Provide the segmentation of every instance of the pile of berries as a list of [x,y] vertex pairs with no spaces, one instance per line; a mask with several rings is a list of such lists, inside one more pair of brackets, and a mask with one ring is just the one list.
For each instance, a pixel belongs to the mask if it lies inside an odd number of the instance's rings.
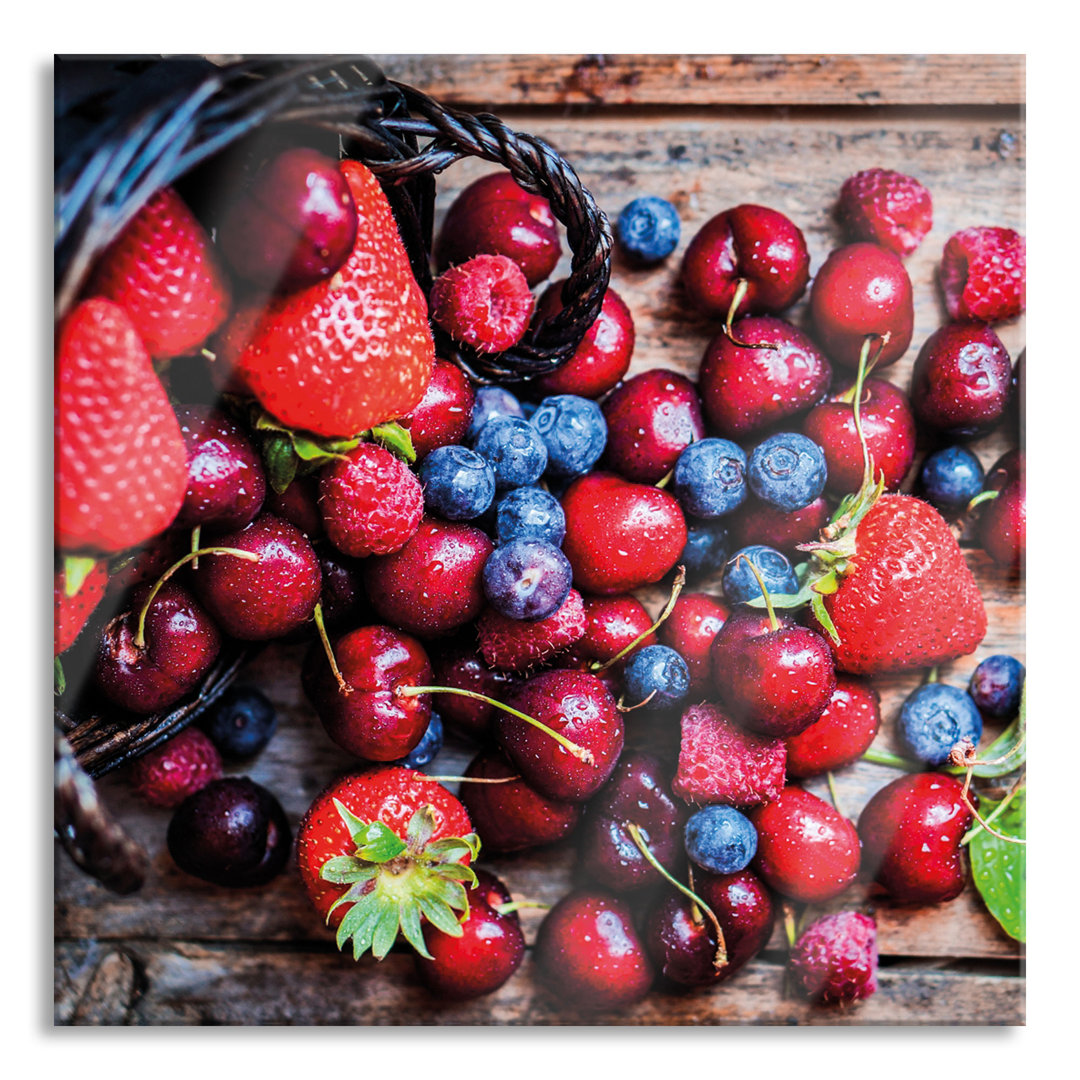
[[[961,841],[974,819],[966,786],[944,769],[958,746],[979,744],[983,718],[1015,716],[1024,668],[1008,656],[984,662],[966,692],[930,680],[905,703],[899,729],[918,770],[883,787],[855,824],[798,782],[852,764],[869,750],[882,721],[872,675],[933,667],[973,653],[987,632],[986,608],[954,534],[968,519],[993,560],[1021,573],[1025,530],[1024,451],[1014,449],[984,475],[970,440],[1022,418],[1023,360],[1014,365],[992,327],[1024,310],[1024,239],[1006,228],[971,227],[948,239],[940,270],[950,321],[921,344],[910,393],[880,375],[912,343],[914,299],[904,260],[930,231],[931,195],[913,179],[874,168],[847,179],[839,193],[846,240],[813,275],[801,229],[769,207],[741,204],[707,221],[686,247],[680,280],[689,304],[718,323],[695,380],[657,367],[627,377],[635,341],[632,314],[613,288],[571,360],[528,385],[478,386],[435,352],[431,325],[478,352],[502,353],[561,307],[561,283],[546,283],[561,258],[560,229],[546,201],[502,175],[479,179],[448,210],[434,251],[437,277],[427,298],[417,286],[383,191],[365,167],[290,149],[257,169],[214,222],[200,222],[173,189],[158,192],[106,253],[57,335],[56,651],[68,679],[63,704],[140,717],[171,707],[198,687],[227,643],[309,642],[300,680],[307,700],[352,771],[317,797],[298,826],[295,848],[303,886],[342,950],[382,957],[401,939],[415,951],[417,976],[438,996],[472,998],[503,986],[526,955],[516,902],[483,857],[551,845],[576,832],[579,882],[544,918],[532,950],[538,977],[579,1008],[614,1009],[639,1001],[653,986],[707,987],[730,978],[769,941],[778,907],[836,901],[862,874],[899,901],[933,903],[955,898],[967,882]],[[132,788],[151,805],[172,809],[167,848],[181,870],[224,887],[258,887],[288,866],[294,830],[272,792],[224,769],[252,760],[274,735],[275,709],[255,687],[240,687],[130,770]],[[792,943],[791,970],[810,997],[852,1003],[876,990],[876,925],[852,909],[818,918]],[[676,249],[681,223],[670,202],[648,195],[618,215],[617,238],[638,266],[656,265]],[[457,795],[435,779],[445,733],[477,744]],[[659,583],[672,597],[657,619],[634,593]],[[811,326],[802,330],[782,317],[810,286]],[[918,437],[936,442],[913,480]]]

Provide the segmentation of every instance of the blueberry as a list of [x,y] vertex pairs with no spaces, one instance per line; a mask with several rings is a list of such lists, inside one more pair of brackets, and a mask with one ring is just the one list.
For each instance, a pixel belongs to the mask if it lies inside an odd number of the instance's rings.
[[672,480],[672,492],[686,511],[699,518],[710,519],[719,517],[732,511],[745,501],[747,490],[746,476],[747,460],[745,452],[733,442],[719,438],[707,438],[691,444],[682,451],[676,463]]
[[981,735],[983,724],[981,715],[970,695],[963,690],[938,682],[931,682],[918,687],[905,701],[900,711],[899,726],[901,740],[912,755],[921,762],[934,766],[945,764],[953,747],[967,736],[976,745]]
[[544,540],[516,539],[495,549],[485,562],[483,573],[483,586],[485,595],[492,608],[511,619],[532,621],[542,619],[556,611],[565,600],[571,587],[572,570],[568,559],[558,547]]
[[501,387],[495,386],[483,386],[476,389],[470,423],[466,436],[466,441],[472,444],[488,421],[495,416],[509,416],[525,419],[525,414],[521,403],[515,395]]
[[448,445],[434,448],[425,458],[419,467],[419,477],[424,489],[424,502],[427,510],[448,521],[469,521],[484,513],[492,503],[495,491],[495,474],[491,465],[479,454],[460,445]]
[[534,484],[545,471],[548,461],[547,449],[538,431],[522,417],[495,416],[484,425],[474,444],[475,451],[489,462],[494,471],[497,490],[502,490]]
[[227,688],[200,720],[200,726],[214,744],[224,760],[232,762],[246,761],[256,756],[268,743],[276,730],[277,716],[275,708],[263,693],[252,687],[235,684]]
[[720,520],[702,520],[686,516],[687,542],[679,558],[679,564],[684,566],[688,579],[712,576],[722,569],[727,559],[730,548],[730,536],[727,528]]
[[641,263],[653,263],[664,259],[674,251],[680,238],[680,221],[675,207],[667,200],[654,196],[645,196],[633,200],[621,210],[616,223],[616,236],[621,246],[630,257]]
[[732,807],[718,804],[705,807],[691,815],[686,824],[684,833],[687,855],[695,864],[712,873],[727,874],[740,872],[748,866],[756,854],[758,840],[756,829],[747,817]]
[[987,716],[1000,719],[1010,719],[1018,714],[1026,671],[1024,665],[1013,657],[1006,655],[994,655],[984,660],[976,667],[969,685],[969,693],[981,713]]
[[820,446],[802,434],[786,432],[771,436],[758,445],[751,453],[748,468],[748,480],[751,491],[761,500],[788,512],[796,511],[814,501],[823,492],[827,478],[827,467],[824,453]]
[[444,731],[442,720],[437,713],[432,712],[429,724],[420,741],[407,756],[398,760],[394,764],[414,769],[418,769],[434,760],[443,747]]
[[749,560],[758,570],[770,595],[797,593],[799,586],[793,567],[785,555],[773,548],[763,545],[753,545],[740,549],[729,559],[723,572],[722,583],[724,594],[729,603],[742,603],[762,596],[761,588],[754,574],[745,560]]
[[566,532],[565,515],[559,502],[554,496],[540,488],[522,487],[511,491],[501,498],[497,505],[495,530],[497,542],[502,545],[515,538],[527,538],[545,540],[560,547]]
[[925,499],[945,515],[954,514],[964,509],[969,501],[981,492],[985,474],[982,465],[972,452],[962,446],[951,446],[929,454],[922,465],[919,476],[919,488]]
[[623,675],[626,703],[631,706],[646,702],[640,706],[642,711],[654,711],[677,705],[685,698],[689,690],[689,669],[683,657],[672,648],[662,645],[652,645],[639,650],[627,662]]
[[543,439],[548,453],[548,472],[562,478],[576,477],[590,471],[603,452],[607,439],[607,425],[600,407],[595,402],[576,395],[565,394],[544,398],[530,420]]

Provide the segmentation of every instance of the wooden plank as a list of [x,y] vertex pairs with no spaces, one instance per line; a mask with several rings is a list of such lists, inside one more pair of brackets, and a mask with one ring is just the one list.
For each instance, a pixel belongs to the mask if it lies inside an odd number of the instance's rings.
[[445,104],[496,110],[517,106],[662,106],[666,109],[701,105],[778,106],[834,105],[845,106],[906,105],[1015,105],[1025,101],[1025,56],[1017,55],[820,54],[816,55],[530,55],[384,55],[374,57],[390,78],[416,87]]

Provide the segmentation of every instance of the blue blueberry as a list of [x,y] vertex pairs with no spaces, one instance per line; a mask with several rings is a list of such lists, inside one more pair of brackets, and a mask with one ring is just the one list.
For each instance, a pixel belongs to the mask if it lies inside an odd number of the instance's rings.
[[554,477],[567,478],[582,475],[590,471],[602,454],[607,440],[607,425],[600,407],[594,401],[575,395],[565,394],[544,398],[530,420],[543,439],[548,453],[548,470]]
[[752,563],[758,570],[770,595],[798,593],[799,585],[793,568],[787,557],[779,551],[765,545],[752,545],[735,552],[725,566],[722,579],[722,585],[725,597],[731,604],[742,603],[762,596],[761,588],[746,560]]
[[802,434],[786,432],[771,436],[758,445],[751,453],[748,466],[748,481],[751,491],[761,500],[788,512],[798,510],[816,499],[823,492],[827,478],[827,467],[824,453],[820,446]]
[[428,726],[416,747],[407,756],[392,763],[398,765],[413,769],[418,769],[431,763],[442,749],[444,740],[444,730],[443,723],[438,714],[432,712]]
[[262,751],[276,731],[277,715],[275,708],[265,695],[256,688],[234,684],[226,689],[216,702],[200,720],[200,726],[214,744],[226,762],[248,761]]
[[545,540],[560,547],[566,532],[565,514],[558,500],[548,492],[540,488],[530,487],[520,487],[505,494],[497,504],[495,529],[497,542],[503,545],[516,538],[527,538]]
[[633,200],[622,209],[616,223],[616,236],[624,251],[635,260],[642,263],[653,263],[664,259],[674,251],[680,238],[680,220],[675,207],[667,200],[654,196],[645,196]]
[[679,558],[679,564],[684,566],[688,579],[707,577],[720,572],[727,560],[730,549],[730,537],[727,527],[718,519],[702,520],[686,516],[687,542]]
[[922,465],[919,476],[919,486],[924,498],[944,514],[948,515],[957,513],[964,509],[969,501],[981,492],[985,475],[983,467],[976,456],[969,450],[960,446],[951,446],[929,454]]
[[495,549],[485,562],[482,579],[485,595],[492,608],[509,618],[530,621],[542,619],[556,611],[566,599],[572,584],[572,570],[568,559],[558,547],[545,540],[516,539]]
[[756,829],[747,817],[732,807],[720,804],[707,806],[695,812],[687,821],[684,833],[686,851],[690,860],[707,871],[718,874],[728,874],[740,872],[748,866],[756,854],[758,841]]
[[902,742],[913,757],[931,766],[938,766],[946,763],[953,747],[967,736],[976,745],[982,733],[983,722],[979,711],[970,695],[963,690],[938,682],[931,682],[918,687],[905,701],[900,711],[899,729]]
[[627,661],[623,676],[626,705],[636,706],[648,699],[647,704],[641,704],[641,711],[655,711],[678,705],[688,695],[690,679],[688,665],[682,656],[672,648],[662,645],[652,645],[639,650]]
[[1013,657],[1006,655],[994,655],[984,660],[976,667],[969,685],[969,693],[981,713],[987,716],[1000,719],[1010,719],[1018,714],[1026,671],[1024,665]]
[[475,390],[474,403],[469,426],[466,435],[466,441],[472,444],[488,421],[495,416],[509,416],[525,419],[523,405],[513,393],[499,386],[482,386]]
[[497,490],[502,490],[534,484],[545,471],[548,461],[547,449],[538,431],[522,417],[495,416],[490,419],[481,430],[474,444],[475,451],[489,462],[494,471]]
[[461,445],[445,445],[432,450],[425,458],[419,467],[419,478],[423,486],[425,507],[436,515],[450,521],[469,521],[484,513],[492,503],[495,491],[495,474],[493,468],[482,456]]
[[747,461],[745,452],[733,442],[720,438],[705,438],[686,447],[680,454],[675,466],[672,481],[672,492],[686,511],[697,518],[712,519],[730,513],[745,501],[747,493],[746,471]]

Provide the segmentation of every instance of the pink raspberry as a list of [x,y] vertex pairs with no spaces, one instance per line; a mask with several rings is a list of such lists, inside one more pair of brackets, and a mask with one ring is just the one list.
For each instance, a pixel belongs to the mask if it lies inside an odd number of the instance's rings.
[[956,233],[946,243],[940,269],[940,279],[950,317],[955,320],[977,320],[989,323],[999,323],[1016,317],[1026,309],[1026,239],[1014,230],[1000,227],[984,226],[969,228]]
[[583,600],[578,590],[571,589],[563,603],[554,613],[542,619],[530,622],[509,618],[491,609],[486,610],[477,622],[480,652],[488,666],[499,671],[523,672],[567,648],[583,637],[586,629],[586,618]]
[[839,205],[839,218],[850,240],[876,243],[902,256],[911,255],[932,227],[932,203],[929,191],[915,179],[893,170],[873,168],[858,172],[845,181],[841,190]]
[[793,970],[805,991],[811,998],[825,1002],[846,1003],[869,997],[877,990],[876,974],[878,962],[875,920],[856,911],[842,911],[819,918],[806,929],[791,952],[790,961]]
[[134,793],[152,805],[165,808],[174,808],[190,795],[222,776],[222,760],[218,751],[208,737],[199,729],[188,727],[162,745],[150,751],[135,761],[128,776]]
[[501,353],[519,342],[527,329],[534,301],[524,274],[515,262],[503,255],[479,255],[447,270],[434,281],[430,296],[431,315],[434,321],[456,341],[466,344],[483,353]]
[[403,461],[384,448],[372,443],[362,443],[350,452],[345,459],[335,461],[323,470],[319,484],[319,503],[327,535],[336,548],[344,554],[357,558],[373,555],[385,555],[400,551],[418,530],[424,509],[422,487],[417,477]]

